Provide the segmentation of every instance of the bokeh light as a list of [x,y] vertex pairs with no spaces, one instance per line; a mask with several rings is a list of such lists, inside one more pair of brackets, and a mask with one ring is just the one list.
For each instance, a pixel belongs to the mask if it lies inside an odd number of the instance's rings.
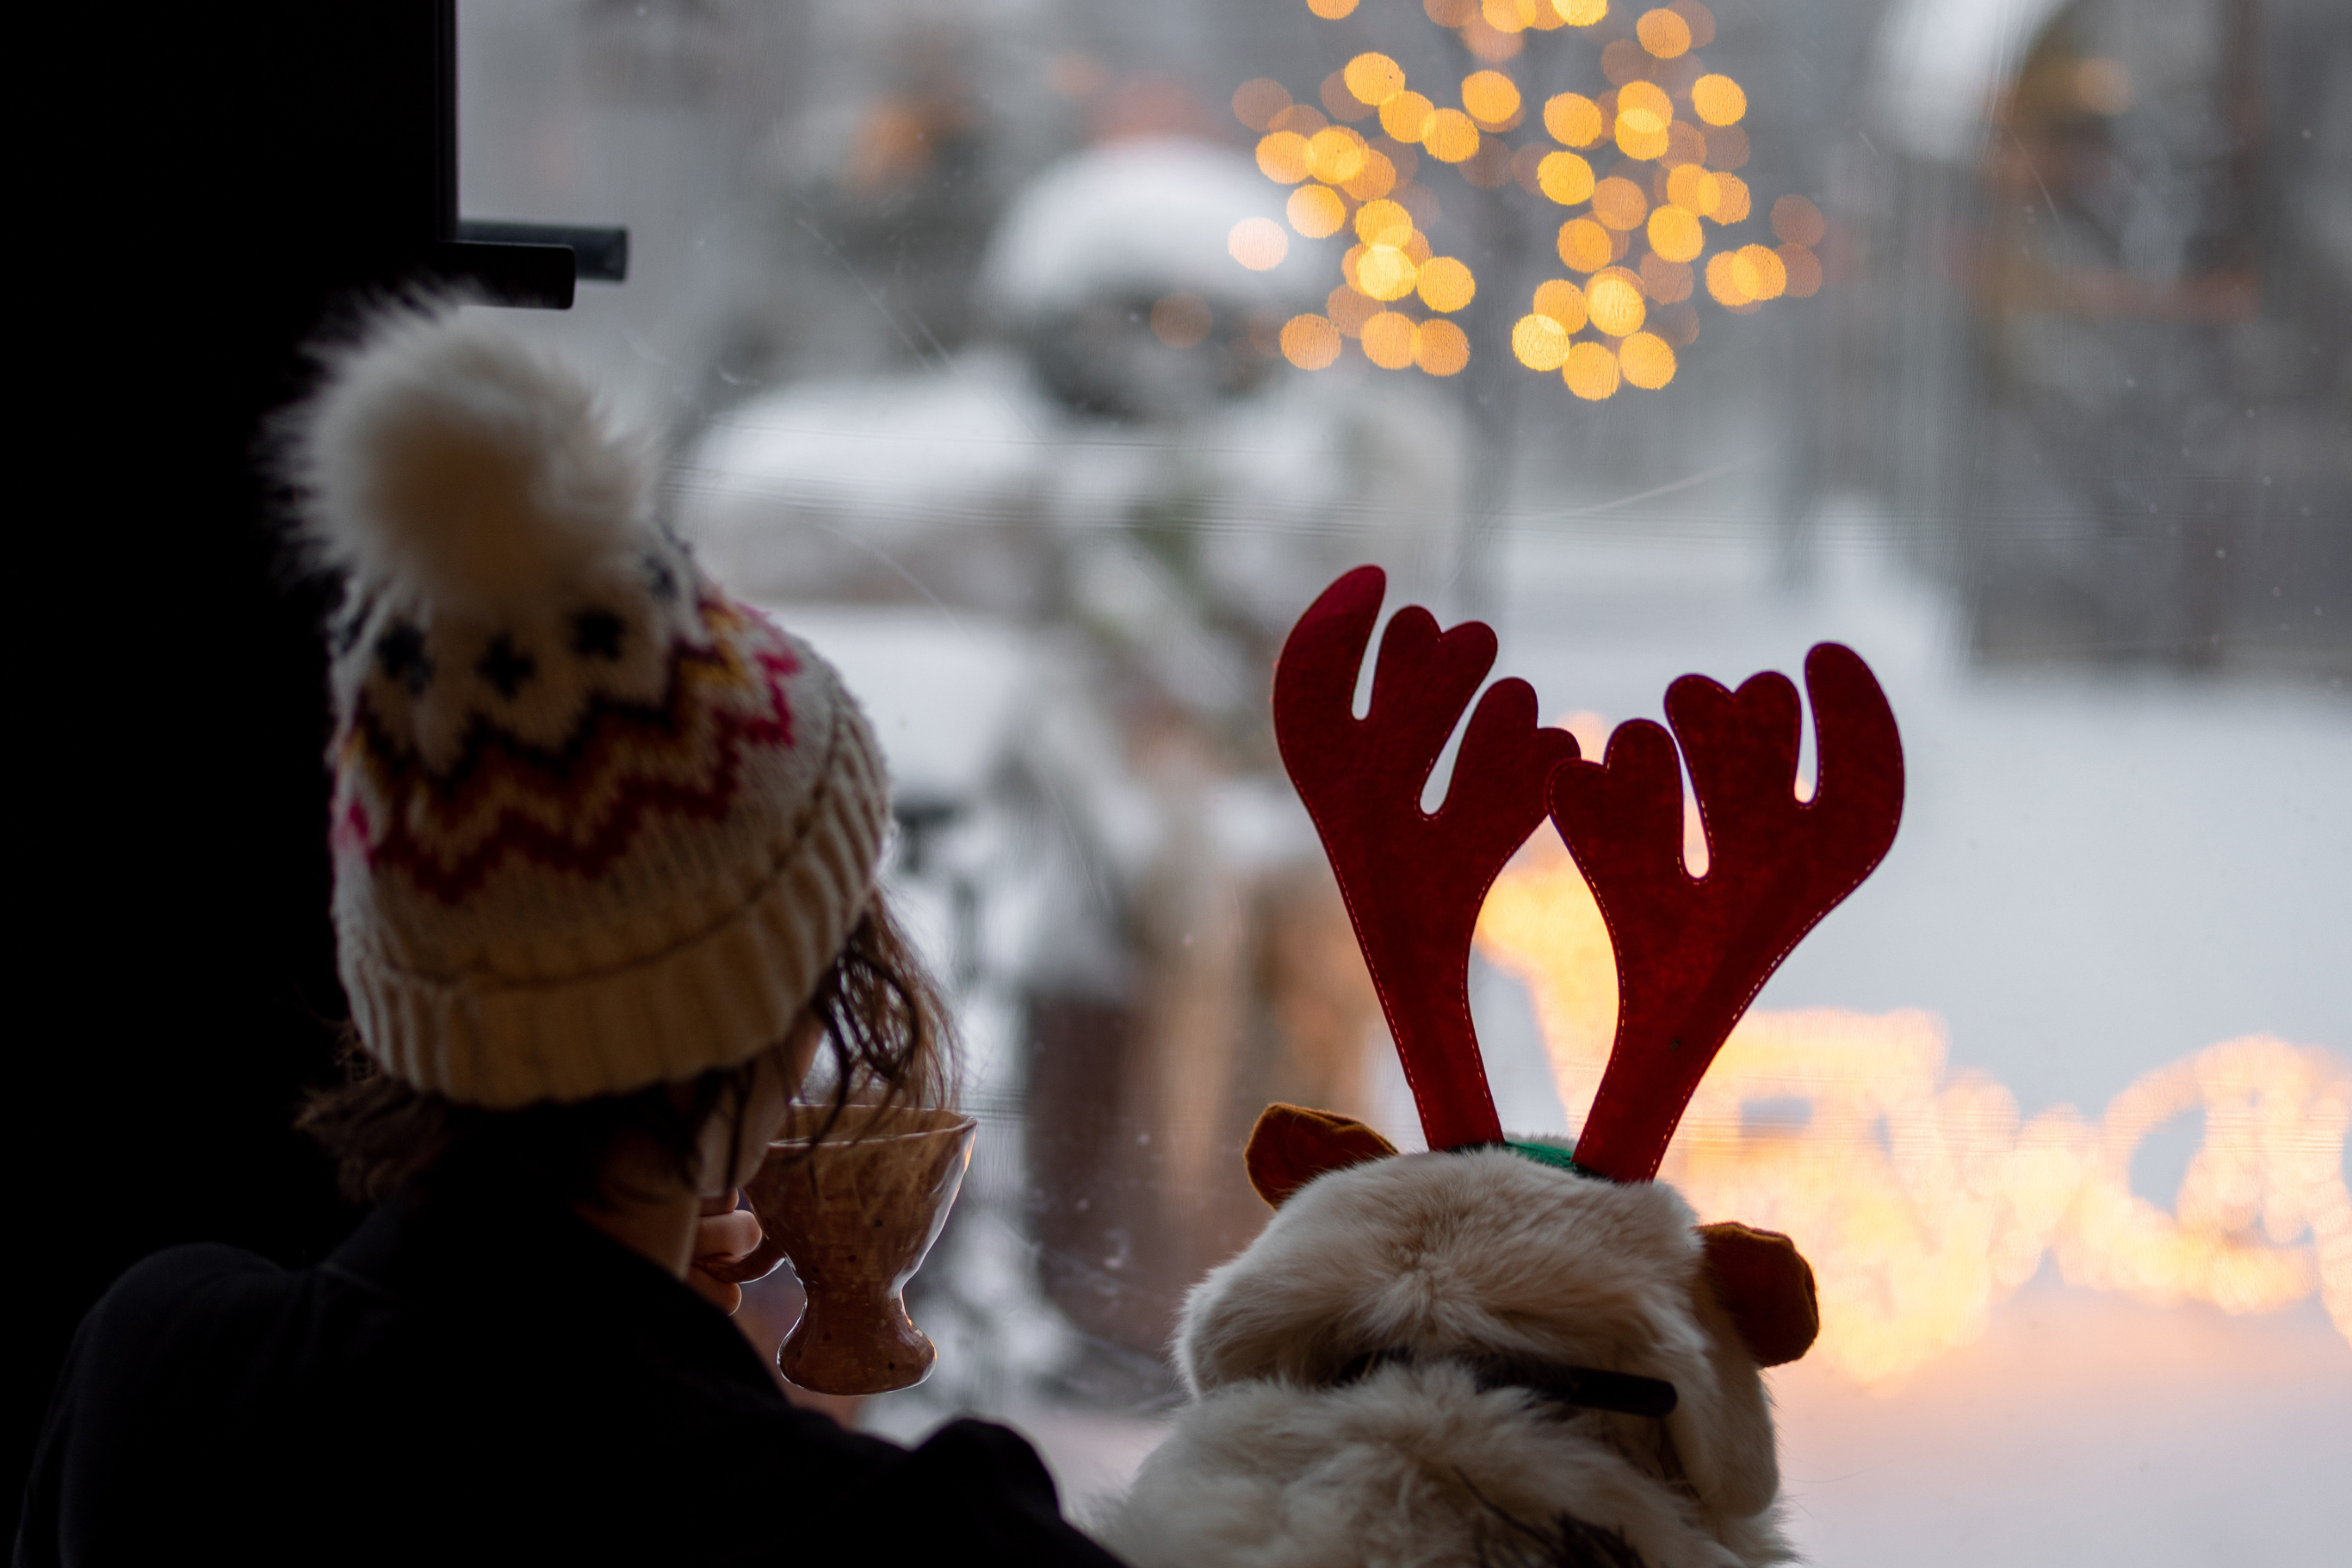
[[1669,145],[1666,122],[1650,110],[1638,107],[1630,109],[1621,108],[1615,125],[1615,141],[1619,148],[1627,157],[1644,161],[1657,158],[1665,153]]
[[1698,79],[1692,86],[1691,96],[1694,110],[1699,118],[1711,126],[1729,126],[1743,118],[1747,109],[1746,94],[1737,82],[1726,76],[1711,73]]
[[1550,4],[1566,24],[1580,27],[1592,26],[1604,19],[1608,13],[1608,0],[1550,0]]
[[1715,175],[1717,192],[1713,210],[1708,216],[1718,224],[1730,225],[1744,221],[1749,215],[1751,208],[1751,194],[1745,181],[1733,174],[1725,173]]
[[1584,158],[1570,152],[1554,152],[1542,156],[1537,171],[1538,188],[1546,197],[1562,205],[1579,205],[1591,198],[1596,184],[1591,167]]
[[1462,83],[1462,101],[1472,120],[1500,130],[1517,120],[1523,103],[1519,89],[1507,75],[1491,69],[1474,73]]
[[1598,273],[1585,289],[1591,326],[1611,336],[1622,337],[1640,330],[1646,317],[1646,302],[1637,276],[1613,267]]
[[1807,247],[1818,246],[1826,233],[1826,223],[1817,205],[1802,195],[1788,195],[1777,199],[1770,209],[1770,223],[1775,236],[1782,241]]
[[1482,135],[1470,118],[1461,110],[1441,108],[1431,114],[1422,132],[1421,142],[1430,155],[1444,163],[1459,164],[1478,152]]
[[1351,15],[1357,7],[1358,0],[1307,0],[1308,9],[1320,19],[1336,20]]
[[1438,319],[1422,323],[1416,331],[1413,342],[1413,363],[1425,373],[1436,376],[1450,376],[1465,368],[1471,356],[1467,335],[1454,323]]
[[1749,244],[1732,253],[1734,275],[1743,294],[1750,300],[1764,301],[1778,298],[1786,290],[1787,270],[1776,251],[1759,244]]
[[1705,132],[1707,164],[1717,171],[1731,171],[1743,167],[1748,161],[1750,153],[1749,141],[1744,128],[1734,125],[1708,128]]
[[1721,188],[1718,177],[1696,163],[1685,163],[1669,170],[1666,184],[1667,200],[1674,205],[1703,216],[1713,216],[1719,202]]
[[1415,326],[1410,319],[1399,313],[1385,310],[1367,321],[1361,331],[1361,342],[1366,356],[1384,369],[1400,370],[1409,367],[1413,362]]
[[1661,8],[1643,13],[1637,23],[1636,31],[1641,44],[1650,54],[1662,59],[1670,59],[1686,53],[1692,46],[1691,29],[1684,18],[1671,10]]
[[1674,0],[1666,8],[1683,19],[1689,31],[1690,47],[1705,47],[1713,42],[1716,36],[1716,21],[1711,10],[1698,0]]
[[1705,276],[1710,296],[1718,303],[1732,309],[1753,302],[1737,276],[1735,252],[1722,251],[1709,257],[1706,264]]
[[1672,381],[1677,366],[1674,349],[1661,338],[1649,331],[1637,331],[1627,336],[1619,348],[1619,363],[1624,381],[1636,387],[1650,390],[1661,389]]
[[1278,131],[1262,137],[1257,145],[1255,156],[1258,169],[1269,178],[1284,184],[1294,184],[1307,178],[1309,172],[1307,139],[1293,132]]
[[1651,311],[1644,328],[1675,348],[1685,347],[1696,342],[1699,334],[1699,317],[1695,306],[1685,300],[1664,305]]
[[1601,224],[1588,216],[1570,220],[1562,225],[1558,234],[1558,253],[1565,265],[1579,272],[1592,272],[1609,264],[1614,254],[1614,247],[1608,232]]
[[1573,343],[1561,367],[1562,380],[1576,396],[1590,401],[1605,400],[1619,389],[1620,373],[1616,357],[1607,346],[1589,340]]
[[1705,163],[1706,155],[1706,145],[1702,129],[1687,121],[1676,120],[1668,126],[1668,148],[1662,161],[1670,167]]
[[1307,138],[1329,124],[1328,117],[1308,104],[1295,102],[1275,115],[1269,121],[1269,129],[1277,132],[1290,132]]
[[1479,14],[1489,26],[1501,33],[1513,34],[1526,30],[1529,25],[1531,6],[1527,10],[1522,10],[1522,0],[1480,0]]
[[1265,78],[1257,78],[1244,83],[1234,94],[1232,104],[1234,114],[1243,125],[1254,132],[1263,132],[1269,130],[1273,117],[1292,105],[1292,95],[1280,83]]
[[1513,327],[1512,346],[1515,356],[1525,367],[1543,373],[1557,370],[1563,364],[1570,346],[1570,331],[1547,313],[1536,312],[1522,316]]
[[1360,136],[1348,128],[1335,126],[1315,133],[1307,142],[1307,162],[1309,173],[1326,184],[1339,184],[1362,172],[1368,150]]
[[1293,228],[1304,236],[1316,238],[1326,237],[1339,231],[1347,220],[1346,205],[1337,193],[1320,184],[1307,184],[1295,190],[1286,204],[1286,214]]
[[1472,269],[1457,258],[1443,257],[1433,258],[1419,269],[1415,288],[1419,296],[1432,310],[1443,312],[1456,311],[1467,306],[1475,297],[1475,280]]
[[1648,198],[1638,184],[1622,176],[1613,176],[1598,182],[1591,199],[1591,215],[1602,225],[1612,229],[1630,231],[1643,225],[1649,207]]
[[1206,337],[1213,323],[1213,314],[1208,304],[1198,295],[1180,291],[1164,297],[1155,302],[1150,313],[1150,326],[1155,336],[1171,347],[1192,348]]
[[1420,270],[1403,250],[1391,245],[1370,246],[1357,266],[1356,288],[1372,298],[1384,302],[1398,300],[1412,291]]
[[1479,14],[1478,0],[1423,0],[1424,12],[1431,21],[1443,27],[1455,28],[1465,26]]
[[1357,56],[1343,68],[1342,76],[1348,89],[1360,101],[1377,108],[1387,103],[1406,89],[1406,72],[1393,58],[1382,54],[1368,52]]
[[1269,270],[1280,265],[1288,253],[1289,238],[1280,226],[1267,217],[1251,217],[1235,224],[1229,233],[1227,247],[1229,254],[1244,268],[1260,271]]
[[1601,110],[1593,100],[1573,91],[1554,96],[1546,101],[1543,117],[1547,132],[1557,141],[1569,147],[1580,148],[1592,146],[1601,140],[1607,127]]
[[1354,226],[1358,238],[1368,246],[1377,245],[1402,248],[1415,231],[1412,216],[1404,206],[1392,200],[1381,199],[1366,203],[1356,213]]
[[1532,303],[1535,312],[1548,317],[1559,323],[1566,332],[1571,334],[1580,330],[1587,324],[1589,314],[1584,290],[1571,280],[1551,279],[1539,284],[1534,291]]
[[2095,58],[2082,60],[2074,71],[2075,94],[2083,105],[2095,113],[2110,117],[2122,114],[2131,106],[2135,96],[2134,82],[2126,66],[2112,58]]
[[1667,205],[1654,209],[1647,218],[1646,232],[1652,252],[1667,262],[1686,263],[1697,258],[1704,247],[1703,230],[1697,216],[1678,205]]
[[1340,188],[1360,203],[1388,195],[1397,183],[1396,167],[1389,158],[1376,149],[1366,148],[1363,165],[1357,174],[1340,183]]
[[1325,369],[1336,361],[1343,346],[1341,335],[1335,322],[1322,316],[1309,313],[1294,316],[1283,326],[1279,340],[1282,353],[1290,363],[1303,370]]
[[1422,142],[1435,108],[1432,101],[1422,93],[1407,89],[1394,96],[1380,106],[1380,120],[1384,132],[1397,142],[1411,144]]
[[1628,110],[1642,110],[1656,117],[1662,124],[1672,120],[1674,111],[1672,100],[1668,94],[1654,83],[1645,80],[1636,80],[1622,85],[1617,94],[1620,117]]

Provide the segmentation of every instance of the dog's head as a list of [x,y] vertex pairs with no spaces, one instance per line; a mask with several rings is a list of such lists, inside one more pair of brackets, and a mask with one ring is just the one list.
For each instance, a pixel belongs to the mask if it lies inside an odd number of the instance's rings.
[[[1394,1155],[1373,1130],[1339,1117],[1276,1107],[1251,1140],[1251,1173],[1281,1206],[1257,1242],[1191,1293],[1178,1334],[1181,1366],[1196,1394],[1244,1380],[1277,1378],[1310,1386],[1328,1384],[1366,1356],[1386,1352],[1485,1362],[1530,1361],[1632,1374],[1671,1383],[1677,1399],[1665,1425],[1687,1478],[1711,1510],[1741,1516],[1764,1509],[1778,1492],[1773,1433],[1759,1369],[1801,1354],[1817,1325],[1811,1271],[1785,1238],[1737,1226],[1695,1227],[1687,1205],[1661,1183],[1618,1184],[1586,1176],[1509,1148]],[[1286,1191],[1269,1178],[1276,1169],[1291,1180]]]

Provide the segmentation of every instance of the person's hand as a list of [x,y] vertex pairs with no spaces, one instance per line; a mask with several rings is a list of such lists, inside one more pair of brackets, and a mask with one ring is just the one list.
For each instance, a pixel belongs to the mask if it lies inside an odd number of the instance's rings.
[[755,1215],[747,1209],[739,1209],[740,1189],[731,1187],[720,1195],[701,1199],[692,1259],[687,1274],[687,1283],[731,1317],[743,1300],[740,1287],[718,1279],[706,1270],[710,1264],[734,1262],[750,1254],[761,1242],[762,1231]]

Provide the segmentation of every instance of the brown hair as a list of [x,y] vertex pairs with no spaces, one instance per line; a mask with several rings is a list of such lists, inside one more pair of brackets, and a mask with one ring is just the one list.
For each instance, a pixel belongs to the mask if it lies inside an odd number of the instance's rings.
[[[761,1059],[706,1071],[691,1079],[570,1104],[541,1103],[507,1111],[465,1106],[385,1075],[346,1025],[346,1083],[309,1095],[295,1122],[336,1160],[340,1187],[349,1201],[370,1204],[458,1163],[488,1159],[531,1174],[568,1201],[593,1199],[612,1144],[625,1130],[649,1136],[671,1170],[685,1183],[696,1181],[699,1137],[710,1116],[725,1113],[736,1119],[732,1147],[740,1151],[742,1122]],[[947,1104],[954,1083],[955,1043],[939,992],[877,890],[809,1002],[829,1056],[823,1137],[856,1105]]]

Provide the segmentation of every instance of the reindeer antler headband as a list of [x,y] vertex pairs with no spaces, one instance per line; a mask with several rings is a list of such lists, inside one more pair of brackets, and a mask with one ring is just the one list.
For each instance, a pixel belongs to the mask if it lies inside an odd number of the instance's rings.
[[[1618,727],[1601,763],[1584,761],[1569,733],[1536,727],[1534,691],[1517,679],[1496,682],[1471,714],[1444,805],[1425,814],[1418,802],[1442,748],[1496,657],[1495,634],[1476,621],[1444,631],[1418,605],[1398,611],[1382,637],[1368,714],[1353,717],[1353,691],[1384,594],[1384,574],[1368,565],[1340,577],[1307,609],[1287,639],[1275,675],[1274,714],[1281,754],[1325,844],[1433,1150],[1502,1142],[1467,1005],[1471,934],[1488,888],[1509,858],[1549,814],[1591,886],[1609,931],[1619,978],[1620,1005],[1610,1062],[1573,1155],[1580,1171],[1623,1183],[1651,1180],[1696,1086],[1758,990],[1807,931],[1866,878],[1892,844],[1902,809],[1900,736],[1881,689],[1860,657],[1835,643],[1816,646],[1805,662],[1818,738],[1817,785],[1810,802],[1796,798],[1801,717],[1794,686],[1781,674],[1758,674],[1735,692],[1696,674],[1675,681],[1664,704],[1673,731],[1643,720]],[[1710,851],[1707,873],[1694,879],[1684,868],[1681,764],[1687,763]]]

